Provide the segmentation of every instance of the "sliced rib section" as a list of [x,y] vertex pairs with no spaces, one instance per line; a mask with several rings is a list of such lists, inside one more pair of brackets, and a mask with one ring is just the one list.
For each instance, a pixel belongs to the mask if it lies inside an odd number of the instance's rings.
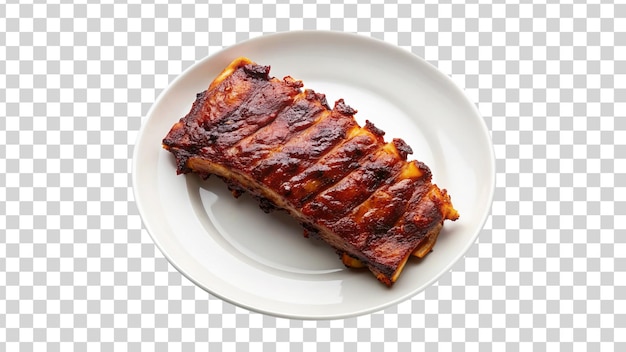
[[340,99],[330,109],[324,95],[310,90],[302,90],[302,83],[290,77],[281,80],[269,76],[269,67],[258,65],[245,58],[239,58],[232,62],[196,99],[187,115],[174,125],[163,141],[163,147],[175,155],[178,173],[197,173],[205,177],[214,174],[225,180],[235,196],[247,191],[259,200],[263,210],[281,209],[287,211],[303,225],[306,234],[321,238],[334,248],[348,267],[368,267],[380,281],[389,286],[395,282],[411,254],[421,257],[430,252],[445,219],[455,220],[459,217],[446,191],[431,183],[431,172],[427,166],[417,161],[406,161],[412,149],[398,138],[386,143],[382,131],[369,122],[361,128],[353,118],[356,111]]

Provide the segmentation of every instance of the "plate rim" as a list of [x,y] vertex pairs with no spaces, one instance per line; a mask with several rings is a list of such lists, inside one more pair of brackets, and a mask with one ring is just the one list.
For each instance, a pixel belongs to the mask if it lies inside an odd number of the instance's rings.
[[[468,251],[477,240],[492,212],[493,201],[496,187],[496,161],[492,138],[486,123],[475,103],[471,101],[463,89],[448,75],[442,72],[435,66],[421,57],[398,46],[381,39],[357,33],[328,30],[297,30],[272,33],[249,38],[223,48],[198,60],[181,72],[163,88],[145,115],[141,118],[141,125],[135,141],[132,160],[131,179],[134,201],[141,219],[143,227],[148,233],[154,243],[165,258],[178,272],[206,292],[237,307],[241,307],[250,311],[282,318],[306,320],[323,320],[342,319],[374,313],[391,306],[396,305],[413,297],[434,284],[438,280],[466,255]],[[410,60],[416,60],[440,79],[444,80],[449,88],[454,90],[463,97],[477,119],[484,139],[489,147],[489,164],[484,167],[489,169],[490,185],[486,199],[488,204],[472,236],[468,237],[468,242],[459,252],[430,279],[419,287],[393,299],[377,305],[352,311],[348,313],[332,314],[311,314],[307,315],[295,314],[269,309],[260,308],[248,303],[235,300],[216,292],[198,280],[190,273],[182,269],[163,244],[154,234],[154,229],[145,216],[146,212],[140,200],[138,175],[139,159],[139,150],[138,146],[146,133],[148,123],[173,86],[177,85],[192,71],[204,65],[218,55],[222,55],[227,51],[234,51],[255,41],[274,40],[282,36],[292,36],[303,35],[342,36],[350,40],[358,40],[385,47],[385,50],[392,50]]]

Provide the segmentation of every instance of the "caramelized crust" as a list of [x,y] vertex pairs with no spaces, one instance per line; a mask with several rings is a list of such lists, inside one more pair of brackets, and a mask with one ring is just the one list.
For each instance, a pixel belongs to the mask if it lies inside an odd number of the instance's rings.
[[384,133],[368,121],[364,127],[358,125],[352,116],[357,112],[340,99],[331,110],[324,96],[311,90],[302,90],[302,83],[290,77],[281,80],[269,76],[269,67],[258,65],[245,58],[239,58],[232,62],[210,85],[208,89],[198,95],[188,114],[173,126],[163,141],[163,147],[173,153],[176,159],[178,174],[194,172],[204,176],[214,174],[225,180],[235,196],[247,191],[260,200],[262,210],[283,209],[300,221],[307,235],[319,237],[335,248],[344,264],[350,267],[367,267],[380,281],[389,286],[395,282],[411,254],[422,258],[430,252],[446,219],[455,220],[459,217],[446,191],[431,183],[431,172],[427,166],[417,161],[406,161],[412,149],[399,138],[386,143],[383,138]]

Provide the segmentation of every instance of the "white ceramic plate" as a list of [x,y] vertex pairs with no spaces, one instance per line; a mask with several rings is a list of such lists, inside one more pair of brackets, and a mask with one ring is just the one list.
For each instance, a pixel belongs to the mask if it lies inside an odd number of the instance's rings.
[[[244,308],[276,316],[304,319],[324,319],[341,318],[373,312],[410,298],[430,285],[459,260],[474,242],[489,214],[495,183],[494,156],[487,127],[474,106],[448,77],[426,62],[406,51],[379,40],[338,32],[305,31],[273,34],[242,42],[198,62],[177,78],[159,97],[145,119],[135,148],[133,170],[135,198],[146,228],[161,251],[178,270],[195,283],[212,294]],[[400,136],[413,147],[414,154],[409,157],[425,162],[433,171],[433,181],[450,192],[454,204],[461,215],[459,221],[446,223],[433,252],[423,260],[411,259],[396,284],[390,289],[381,284],[369,272],[345,268],[332,249],[319,240],[303,238],[300,226],[284,214],[263,214],[255,200],[245,196],[235,200],[221,181],[215,178],[203,181],[194,175],[176,176],[173,156],[161,148],[162,139],[176,121],[187,113],[197,93],[203,91],[223,68],[237,56],[246,56],[260,64],[271,65],[271,75],[282,78],[287,75],[303,80],[304,86],[326,94],[329,104],[340,98],[359,111],[355,117],[362,125],[367,118],[386,132],[386,140]]]

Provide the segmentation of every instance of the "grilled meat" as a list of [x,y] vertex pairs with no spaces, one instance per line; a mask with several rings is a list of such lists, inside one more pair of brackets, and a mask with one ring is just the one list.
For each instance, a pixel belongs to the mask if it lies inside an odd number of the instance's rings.
[[431,171],[421,162],[406,160],[412,149],[399,138],[386,143],[383,138],[384,133],[369,122],[361,128],[352,116],[357,112],[340,99],[330,109],[324,95],[308,89],[303,90],[301,82],[290,77],[281,80],[269,76],[269,67],[258,65],[245,58],[237,58],[210,85],[206,91],[199,93],[188,114],[173,126],[163,141],[163,146],[176,157],[178,174],[193,172],[206,176],[214,174],[224,179],[235,196],[247,191],[260,200],[263,210],[284,209],[301,222],[307,235],[315,235],[334,247],[344,264],[351,267],[368,267],[380,281],[389,286],[395,282],[411,254],[422,257],[431,251],[445,219],[455,220],[459,217],[447,193],[431,183]]

